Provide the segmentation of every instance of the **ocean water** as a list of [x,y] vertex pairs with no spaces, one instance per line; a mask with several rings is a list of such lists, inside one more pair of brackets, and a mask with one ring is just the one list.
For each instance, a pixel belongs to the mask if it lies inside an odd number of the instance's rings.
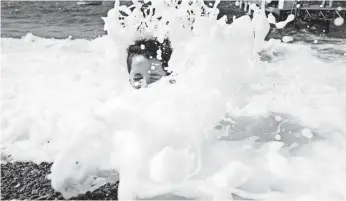
[[[1,37],[19,38],[24,36],[28,33],[31,33],[37,36],[48,38],[65,38],[69,37],[74,38],[95,38],[107,33],[103,30],[104,22],[101,18],[107,16],[107,12],[114,7],[114,1],[103,1],[101,5],[85,6],[77,5],[77,1],[1,1]],[[234,2],[225,2],[223,6],[222,14],[227,14],[240,15],[241,11],[231,12],[231,7],[234,7]],[[130,5],[132,1],[122,1],[121,5]]]
[[[107,34],[104,30],[104,21],[100,18],[107,15],[107,12],[114,7],[114,1],[103,1],[102,5],[90,6],[82,6],[77,4],[77,1],[1,1],[1,37],[19,38],[24,36],[29,33],[38,36],[46,38],[53,38],[62,39],[70,37],[73,38],[82,38],[91,39]],[[218,19],[225,15],[227,16],[227,21],[232,22],[234,16],[238,17],[246,13],[243,9],[239,9],[236,5],[236,1],[222,1],[218,4],[219,12]],[[300,32],[290,29],[288,34],[297,36],[302,41],[314,41],[313,37],[317,35],[321,36],[323,33],[321,30],[314,34],[306,32]],[[345,25],[338,29],[335,26],[333,27],[338,31],[329,35],[345,38],[344,33],[336,33],[345,29]],[[284,33],[273,33],[273,37],[280,37],[287,32],[285,30]],[[212,7],[215,2],[213,1],[205,1],[208,7]],[[132,5],[131,1],[121,1],[121,5]],[[323,42],[323,37],[319,39]],[[329,39],[327,43],[332,43]]]
[[95,38],[106,33],[103,31],[104,21],[100,18],[106,16],[108,11],[114,6],[114,1],[105,1],[102,5],[94,6],[78,6],[76,1],[1,1],[1,37],[19,38],[26,35],[28,32],[38,36],[48,38],[66,38],[70,36],[74,38]]
[[[226,24],[222,18],[218,20],[218,10],[212,7],[201,9],[203,2],[197,1],[191,5],[185,2],[176,8],[174,2],[166,4],[161,1],[154,1],[155,16],[161,16],[162,20],[151,20],[139,16],[139,4],[134,10],[112,3],[110,12],[104,7],[80,8],[67,2],[73,12],[64,14],[60,21],[54,21],[59,15],[47,19],[39,27],[37,22],[44,19],[34,17],[45,12],[30,12],[36,20],[26,17],[12,17],[21,20],[28,20],[24,27],[19,23],[8,23],[2,31],[14,26],[13,31],[3,31],[1,41],[1,152],[2,162],[9,160],[50,161],[54,163],[50,177],[53,188],[62,193],[65,198],[96,188],[106,182],[120,179],[119,199],[146,198],[177,195],[190,198],[228,200],[238,197],[257,200],[327,200],[346,200],[346,161],[344,156],[346,152],[346,40],[301,33],[281,33],[294,39],[289,43],[282,42],[280,34],[268,41],[263,41],[270,27],[268,20],[259,9],[252,20],[247,16],[239,17],[231,24]],[[126,67],[126,48],[134,39],[145,36],[170,37],[174,51],[169,64],[175,76],[165,78],[145,89],[135,90],[129,85]],[[99,9],[96,13],[106,18],[83,19],[77,9]],[[10,10],[2,9],[2,24],[8,22]],[[49,26],[49,21],[56,26],[61,23],[56,34]],[[144,21],[148,26],[138,33],[137,28]],[[119,19],[120,11],[128,13],[123,19]],[[50,1],[48,7],[60,10]],[[170,84],[170,79],[175,79],[176,84]],[[103,28],[108,32],[102,36]],[[31,2],[29,7],[39,2]],[[19,1],[12,4],[18,7]]]

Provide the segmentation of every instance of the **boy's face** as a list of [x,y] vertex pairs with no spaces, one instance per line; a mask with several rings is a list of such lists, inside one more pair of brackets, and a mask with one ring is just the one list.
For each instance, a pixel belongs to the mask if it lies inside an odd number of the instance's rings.
[[144,87],[146,87],[150,84],[155,82],[162,78],[162,77],[167,75],[163,68],[162,63],[162,62],[155,58],[149,58],[149,59],[141,55],[135,55],[132,57],[132,61],[130,75],[130,82],[133,87],[137,89]]

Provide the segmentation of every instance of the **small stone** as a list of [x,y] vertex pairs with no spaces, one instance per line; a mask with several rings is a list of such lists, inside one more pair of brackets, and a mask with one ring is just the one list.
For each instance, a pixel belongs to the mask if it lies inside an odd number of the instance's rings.
[[20,189],[19,192],[20,194],[24,193],[25,189],[25,187],[24,187]]

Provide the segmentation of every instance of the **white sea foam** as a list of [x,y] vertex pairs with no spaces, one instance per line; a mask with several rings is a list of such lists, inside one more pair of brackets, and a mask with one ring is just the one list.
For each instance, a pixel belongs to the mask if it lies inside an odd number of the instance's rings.
[[[278,199],[295,200],[318,199],[346,200],[346,161],[344,156],[346,152],[346,72],[343,46],[327,47],[322,44],[286,44],[275,41],[263,42],[269,24],[260,12],[252,21],[246,16],[239,18],[231,25],[216,20],[217,9],[209,9],[201,16],[200,1],[190,5],[185,0],[178,9],[174,8],[174,2],[166,3],[154,0],[155,16],[162,16],[161,21],[147,18],[141,19],[138,5],[133,12],[116,4],[115,8],[109,11],[105,26],[108,35],[91,41],[45,39],[29,35],[21,39],[2,39],[1,108],[2,156],[11,155],[15,160],[54,161],[50,177],[54,188],[62,193],[66,198],[99,186],[108,180],[114,181],[118,179],[114,169],[120,173],[119,199],[127,199],[151,197],[166,194],[205,199],[230,199],[234,196],[259,200]],[[135,90],[129,85],[126,68],[126,48],[134,39],[143,36],[157,36],[161,41],[166,35],[171,39],[174,50],[169,66],[174,70],[176,83],[170,84],[171,77],[165,78],[145,89]],[[119,8],[130,15],[123,21],[125,28],[119,21]],[[139,33],[135,30],[145,20],[149,26]],[[329,60],[319,56],[323,52],[335,59]],[[267,62],[260,61],[257,55],[259,50]],[[193,10],[194,14],[187,15],[187,10]]]

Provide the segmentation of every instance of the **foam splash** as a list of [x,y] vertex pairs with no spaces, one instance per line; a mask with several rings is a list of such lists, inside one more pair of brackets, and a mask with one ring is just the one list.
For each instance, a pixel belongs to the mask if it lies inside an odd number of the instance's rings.
[[[239,18],[231,25],[227,25],[224,20],[216,20],[217,11],[215,2],[213,9],[206,7],[202,1],[184,1],[176,8],[176,1],[155,1],[150,9],[156,8],[153,16],[141,17],[140,3],[135,1],[134,10],[121,6],[118,1],[105,19],[108,36],[91,41],[42,39],[29,35],[22,39],[6,39],[1,43],[6,47],[2,53],[4,62],[2,86],[2,152],[10,154],[15,160],[54,161],[51,174],[52,186],[67,198],[97,187],[108,181],[115,181],[119,178],[115,170],[120,173],[119,199],[152,198],[181,196],[202,199],[231,199],[236,197],[265,200],[274,199],[298,200],[315,199],[329,199],[342,200],[346,198],[345,173],[346,161],[342,156],[346,153],[345,127],[346,111],[346,71],[343,67],[346,61],[343,56],[327,62],[316,57],[316,51],[304,44],[283,44],[278,41],[263,42],[269,24],[262,12],[257,12],[253,20],[246,16]],[[153,36],[162,39],[167,36],[171,39],[174,51],[169,64],[175,74],[176,84],[169,84],[170,78],[165,78],[145,89],[133,90],[127,80],[125,49],[136,37]],[[265,52],[268,62],[259,62],[257,52]],[[129,16],[120,19],[119,9]],[[149,25],[137,31],[138,26],[145,24]]]

